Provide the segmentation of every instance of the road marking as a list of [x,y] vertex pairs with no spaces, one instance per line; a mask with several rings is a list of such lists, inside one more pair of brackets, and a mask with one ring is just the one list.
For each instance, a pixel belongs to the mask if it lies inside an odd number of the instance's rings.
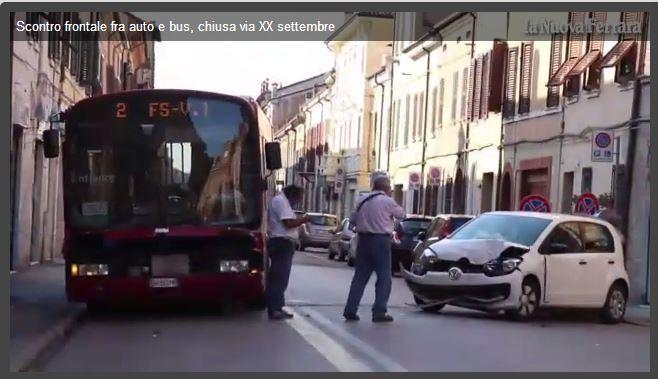
[[288,324],[310,344],[339,371],[344,372],[372,372],[373,370],[367,364],[356,358],[351,353],[321,330],[306,320],[303,315],[294,310],[289,310],[296,316],[292,319],[286,320]]
[[322,257],[314,254],[318,254],[320,253],[315,253],[305,252],[305,255],[316,259],[325,261],[326,260]]
[[329,330],[334,335],[338,337],[351,347],[366,356],[370,359],[389,372],[405,372],[409,371],[396,362],[389,356],[377,350],[367,343],[363,341],[341,328],[334,324],[328,319],[318,312],[308,307],[301,306],[296,308],[300,310],[294,313],[298,314],[301,312],[306,313],[322,326]]

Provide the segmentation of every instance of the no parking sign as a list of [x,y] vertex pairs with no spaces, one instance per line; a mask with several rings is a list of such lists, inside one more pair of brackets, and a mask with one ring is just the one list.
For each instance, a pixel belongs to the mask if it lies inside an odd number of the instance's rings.
[[612,162],[614,153],[614,143],[613,145],[614,136],[612,132],[606,131],[594,131],[592,138],[592,156],[591,158],[592,162]]
[[528,195],[521,200],[520,205],[520,210],[528,212],[535,212],[550,213],[551,209],[549,201],[545,197],[538,195]]
[[598,212],[600,207],[599,202],[597,198],[594,194],[590,193],[585,193],[580,196],[577,201],[575,207],[574,212],[577,214],[584,214],[593,215]]

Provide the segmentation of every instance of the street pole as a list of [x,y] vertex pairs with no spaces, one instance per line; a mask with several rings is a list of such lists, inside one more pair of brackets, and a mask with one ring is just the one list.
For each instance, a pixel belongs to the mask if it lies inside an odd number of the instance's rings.
[[[391,57],[390,80],[390,93],[389,97],[390,99],[389,114],[388,143],[387,162],[386,171],[390,173],[389,171],[390,169],[391,141],[393,122],[393,109],[394,99],[393,95],[394,93],[393,89],[394,81],[395,50],[395,40],[391,44]],[[395,31],[396,26],[397,22],[397,12],[393,19],[393,30]]]
[[[384,84],[379,82],[377,75],[374,76],[376,85],[381,88],[381,97],[379,119],[379,131],[378,135],[379,139],[377,155],[377,170],[381,169],[381,156],[382,148],[383,120],[384,112],[385,88]],[[374,126],[377,127],[377,125]]]
[[422,49],[427,54],[426,77],[425,96],[423,129],[422,142],[421,170],[420,177],[420,207],[422,216],[426,214],[426,206],[425,208],[426,199],[425,178],[424,173],[426,162],[426,155],[427,139],[426,141],[428,112],[429,96],[430,68],[431,67],[430,60],[430,50],[423,46]]

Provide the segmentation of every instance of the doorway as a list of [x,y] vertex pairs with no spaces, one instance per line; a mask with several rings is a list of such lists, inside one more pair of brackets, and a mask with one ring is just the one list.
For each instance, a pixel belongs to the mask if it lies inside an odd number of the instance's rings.
[[507,211],[511,210],[511,180],[510,173],[506,172],[503,177],[501,189],[500,202],[500,210]]
[[562,197],[561,212],[567,214],[572,213],[572,201],[574,193],[573,189],[574,183],[574,172],[565,172],[564,175],[562,193]]
[[44,167],[44,162],[43,141],[35,141],[34,160],[34,178],[32,190],[32,211],[30,263],[40,262],[42,257],[43,243],[43,230],[44,212],[43,195]]
[[460,214],[464,214],[464,180],[462,170],[458,169],[455,177],[454,186],[454,191],[453,199],[454,197],[453,206],[453,213]]
[[483,173],[482,183],[481,206],[481,211],[482,213],[491,211],[492,209],[493,185],[494,181],[494,172]]

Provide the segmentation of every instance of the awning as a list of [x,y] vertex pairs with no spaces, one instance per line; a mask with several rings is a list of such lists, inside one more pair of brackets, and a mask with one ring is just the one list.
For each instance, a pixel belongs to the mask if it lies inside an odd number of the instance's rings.
[[630,52],[637,42],[633,40],[624,40],[619,42],[604,56],[599,65],[600,68],[612,67],[619,63],[620,60],[624,58],[624,56]]
[[566,76],[577,76],[581,74],[596,62],[601,56],[600,50],[592,50],[580,59],[572,69]]
[[547,86],[558,86],[564,84],[568,75],[577,63],[579,62],[580,58],[578,57],[573,57],[568,59],[564,62],[550,79]]

